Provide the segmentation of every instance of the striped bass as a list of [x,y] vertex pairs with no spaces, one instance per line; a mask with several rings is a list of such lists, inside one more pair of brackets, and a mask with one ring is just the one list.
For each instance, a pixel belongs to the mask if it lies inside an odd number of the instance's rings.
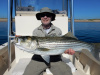
[[79,41],[78,39],[70,37],[63,37],[65,36],[59,37],[42,37],[28,36],[19,36],[21,37],[16,37],[15,40],[15,45],[22,50],[26,51],[30,53],[41,55],[58,55],[64,53],[64,51],[70,48],[71,48],[76,51],[81,51],[82,49],[86,49],[91,52],[92,52],[93,48],[94,49],[93,45],[85,42]]

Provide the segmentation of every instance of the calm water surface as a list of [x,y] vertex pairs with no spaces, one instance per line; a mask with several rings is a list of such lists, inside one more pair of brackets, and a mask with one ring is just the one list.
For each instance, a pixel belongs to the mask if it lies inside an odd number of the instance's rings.
[[[99,43],[100,41],[100,22],[75,22],[75,36],[80,40],[87,42],[95,42]],[[6,42],[7,42],[7,34],[8,34],[7,30],[8,26],[7,27],[7,22],[0,22],[0,45]],[[13,23],[13,30],[15,30],[14,27],[15,23]],[[69,29],[70,27],[70,22],[69,24]]]
[[[0,45],[8,41],[7,39],[8,31],[8,27],[7,22],[0,22]],[[13,25],[13,29],[15,32],[15,26],[14,28],[15,24],[14,22]]]
[[95,42],[100,43],[100,22],[75,22],[75,35],[78,39],[88,42]]

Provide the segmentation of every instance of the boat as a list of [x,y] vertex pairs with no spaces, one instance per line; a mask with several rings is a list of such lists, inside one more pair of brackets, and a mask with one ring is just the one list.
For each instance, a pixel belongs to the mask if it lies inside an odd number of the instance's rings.
[[[74,30],[74,8],[73,3],[74,5],[74,0],[39,0],[8,0],[8,42],[7,42],[0,46],[0,75],[21,75],[23,74],[26,67],[30,61],[33,54],[31,54],[27,52],[21,50],[15,46],[14,42],[14,38],[15,38],[14,34],[19,35],[27,36],[31,36],[34,29],[40,25],[41,23],[40,21],[36,20],[35,14],[43,7],[47,7],[51,8],[56,15],[56,21],[51,22],[56,26],[60,28],[61,28],[63,35],[67,33],[70,29],[74,36],[75,35]],[[100,56],[100,43],[95,43],[95,57],[88,51],[86,50],[82,50],[82,52],[76,52],[75,55],[72,55],[62,54],[62,61],[63,61],[68,65],[69,65],[72,71],[73,75],[100,75]],[[13,6],[15,10],[15,32],[12,31],[12,16]],[[44,75],[53,75],[48,68],[45,72],[44,70]],[[70,28],[69,30],[68,24],[69,20],[71,24]],[[70,18],[67,16],[70,15]],[[98,58],[95,58],[96,56]]]

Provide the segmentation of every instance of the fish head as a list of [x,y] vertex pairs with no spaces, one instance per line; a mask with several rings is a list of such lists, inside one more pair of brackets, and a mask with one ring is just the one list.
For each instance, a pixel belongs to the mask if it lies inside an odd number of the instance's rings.
[[22,37],[18,37],[16,40],[16,44],[17,43],[21,46],[27,49],[32,49],[30,50],[36,49],[37,45],[37,42],[34,37],[34,40],[32,37],[28,36],[20,36]]

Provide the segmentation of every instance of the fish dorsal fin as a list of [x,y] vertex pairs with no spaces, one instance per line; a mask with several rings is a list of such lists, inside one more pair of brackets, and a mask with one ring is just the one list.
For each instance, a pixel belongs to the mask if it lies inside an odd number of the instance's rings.
[[63,37],[69,37],[77,39],[72,33],[70,30],[69,32],[64,35]]

